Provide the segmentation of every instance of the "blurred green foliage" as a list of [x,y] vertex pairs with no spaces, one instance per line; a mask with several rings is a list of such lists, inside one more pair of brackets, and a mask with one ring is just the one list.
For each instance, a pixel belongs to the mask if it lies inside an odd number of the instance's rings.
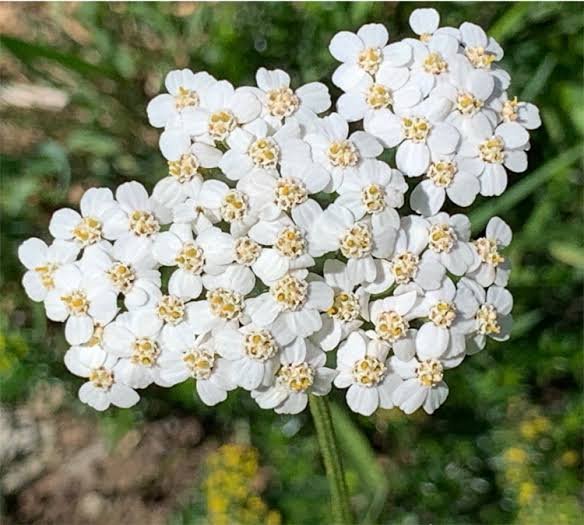
[[[545,125],[532,136],[529,172],[512,178],[510,188],[502,198],[478,201],[471,216],[478,232],[493,213],[510,222],[516,235],[509,252],[514,265],[511,286],[515,299],[516,326],[512,340],[504,344],[494,344],[447,375],[451,393],[447,403],[432,417],[385,412],[372,419],[346,415],[340,395],[335,413],[349,470],[348,477],[357,516],[366,523],[418,524],[575,523],[581,515],[582,457],[582,279],[584,268],[582,241],[582,140],[584,121],[582,84],[584,10],[581,3],[440,3],[443,24],[458,25],[468,19],[490,30],[507,51],[503,62],[513,78],[510,94],[538,104]],[[350,3],[159,4],[155,3],[1,4],[4,85],[34,85],[54,88],[53,96],[31,96],[26,103],[10,101],[4,90],[1,98],[2,264],[0,307],[0,400],[18,404],[38,381],[63,381],[72,394],[81,382],[67,374],[61,360],[66,347],[60,328],[46,321],[41,306],[28,301],[19,284],[22,271],[15,254],[18,244],[30,236],[46,237],[49,217],[57,207],[76,205],[84,188],[95,185],[112,187],[128,179],[140,179],[149,189],[165,172],[165,164],[157,150],[157,132],[146,124],[145,105],[159,90],[166,71],[179,67],[207,70],[236,84],[251,84],[258,66],[287,69],[296,85],[316,79],[328,83],[335,65],[326,48],[333,33],[373,21],[387,24],[393,39],[408,35],[407,18],[418,4]],[[137,408],[124,414],[114,411],[101,417],[103,431],[113,440],[139,420],[181,411],[198,412],[209,434],[235,436],[256,446],[271,473],[264,499],[292,525],[327,523],[327,492],[309,416],[282,417],[261,411],[244,395],[236,394],[218,408],[208,409],[192,398],[192,385],[185,384],[169,391],[153,388]],[[181,521],[200,524],[200,505],[182,511]]]

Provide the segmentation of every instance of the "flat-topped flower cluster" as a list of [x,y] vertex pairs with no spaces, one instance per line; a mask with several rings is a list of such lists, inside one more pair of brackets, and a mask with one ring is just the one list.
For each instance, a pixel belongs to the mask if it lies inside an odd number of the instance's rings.
[[[446,372],[485,346],[486,339],[507,340],[511,326],[512,296],[506,288],[511,267],[504,251],[511,241],[512,231],[500,218],[492,217],[483,236],[471,239],[471,225],[466,215],[441,211],[449,200],[455,210],[472,205],[477,196],[500,196],[507,187],[508,173],[526,170],[530,130],[541,125],[537,108],[508,95],[510,77],[498,64],[504,52],[479,26],[439,27],[439,15],[434,9],[415,9],[409,23],[417,37],[391,42],[383,24],[366,24],[355,33],[343,31],[331,38],[330,52],[339,63],[331,82],[343,91],[333,112],[328,87],[316,81],[296,88],[285,71],[258,69],[255,86],[238,88],[207,73],[180,69],[166,75],[166,92],[153,99],[147,109],[151,125],[162,129],[159,148],[168,162],[168,174],[149,192],[138,182],[126,182],[113,191],[92,187],[82,197],[79,210],[56,210],[50,222],[51,244],[33,237],[22,244],[18,254],[27,271],[22,281],[31,300],[44,302],[47,318],[65,324],[65,337],[71,347],[64,356],[68,370],[88,380],[79,389],[79,399],[97,409],[133,406],[139,399],[138,391],[153,383],[165,387],[193,380],[200,400],[213,406],[238,387],[249,391],[260,407],[282,413],[298,413],[306,407],[308,395],[326,396],[333,386],[346,390],[347,404],[356,412],[370,416],[378,407],[433,413],[448,396]],[[395,150],[395,169],[381,159],[387,150]]]

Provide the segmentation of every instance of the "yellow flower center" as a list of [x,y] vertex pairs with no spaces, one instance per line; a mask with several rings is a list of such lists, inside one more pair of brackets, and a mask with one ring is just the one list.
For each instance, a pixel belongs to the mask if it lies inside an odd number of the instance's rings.
[[158,358],[161,352],[157,342],[147,337],[134,339],[132,354],[130,360],[133,364],[140,365],[147,367],[151,367],[155,365]]
[[261,249],[260,245],[248,237],[248,236],[239,238],[235,242],[234,250],[235,252],[235,262],[245,266],[251,266],[257,259],[261,253]]
[[456,107],[459,112],[464,115],[473,115],[477,113],[484,105],[483,101],[479,100],[470,93],[463,91],[458,93],[457,98]]
[[456,235],[453,229],[447,224],[443,223],[441,224],[433,224],[430,229],[429,236],[429,243],[430,249],[437,253],[448,253],[452,248],[456,239]]
[[480,307],[475,316],[477,323],[477,329],[480,334],[484,335],[499,334],[501,330],[498,320],[497,311],[493,305],[489,304],[482,304]]
[[471,47],[465,49],[465,54],[468,59],[475,68],[480,69],[490,69],[492,64],[496,59],[495,55],[488,52],[482,47]]
[[423,33],[419,36],[419,40],[424,43],[428,43],[431,39],[432,38],[432,34],[430,33]]
[[330,164],[335,167],[340,167],[344,168],[356,166],[359,160],[359,155],[357,150],[353,143],[348,140],[334,141],[328,146],[327,154]]
[[277,374],[277,380],[279,384],[285,386],[290,391],[296,393],[306,392],[312,385],[314,381],[314,370],[306,363],[301,363],[299,364],[295,364],[283,365],[279,370]]
[[229,289],[222,288],[218,288],[208,292],[207,297],[212,314],[226,320],[231,320],[239,318],[244,309],[244,299],[242,295]]
[[82,346],[90,347],[97,346],[101,346],[103,341],[104,326],[98,323],[94,323],[93,332],[91,338]]
[[223,110],[221,111],[215,112],[210,115],[208,125],[208,133],[216,140],[222,141],[226,139],[229,134],[237,127],[237,121],[234,115],[229,110]]
[[402,132],[406,140],[410,140],[417,143],[425,142],[428,135],[431,129],[431,125],[425,118],[419,117],[404,117],[401,122],[402,128]]
[[114,377],[113,373],[102,366],[103,367],[99,367],[91,369],[89,376],[89,380],[95,387],[106,391],[110,389],[114,382]]
[[343,322],[350,322],[355,320],[359,317],[360,311],[360,304],[357,296],[351,292],[343,292],[345,291],[335,294],[333,304],[326,312],[330,317]]
[[209,379],[213,371],[217,355],[213,351],[205,348],[193,348],[184,354],[182,358],[185,364],[189,370],[192,377],[198,380],[204,380]]
[[152,213],[146,211],[134,210],[130,215],[129,226],[130,230],[134,232],[138,236],[145,237],[150,236],[156,233],[160,230],[160,225],[158,221]]
[[279,156],[279,147],[271,138],[259,138],[251,144],[248,153],[255,166],[263,168],[275,168],[278,162]]
[[175,261],[179,268],[196,275],[200,274],[202,272],[205,261],[203,249],[197,245],[189,242],[184,244],[182,248],[176,257]]
[[118,291],[124,293],[128,293],[131,289],[136,278],[136,273],[130,265],[127,265],[120,262],[116,262],[107,270],[106,275]]
[[54,288],[54,274],[58,267],[58,265],[51,263],[45,263],[44,265],[40,266],[34,268],[34,270],[39,276],[42,285],[45,289],[50,290]]
[[244,351],[247,356],[252,359],[264,362],[273,357],[277,354],[278,348],[271,334],[265,330],[258,330],[247,333],[245,336],[244,345]]
[[181,183],[189,182],[198,172],[200,165],[196,156],[190,153],[181,155],[180,159],[175,161],[168,161],[169,175],[177,179]]
[[497,245],[496,241],[491,239],[485,238],[480,238],[476,240],[475,239],[474,244],[478,254],[482,261],[492,266],[496,267],[503,262],[504,262],[505,258],[499,254]]
[[455,320],[456,316],[456,310],[453,304],[448,302],[443,301],[439,301],[430,309],[429,316],[430,320],[438,327],[445,328],[449,328]]
[[274,245],[277,251],[282,255],[293,259],[303,255],[306,251],[306,242],[302,233],[297,227],[289,226],[284,228],[279,232]]
[[275,204],[283,211],[288,211],[307,200],[308,196],[307,190],[302,182],[292,177],[287,177],[278,179],[276,184],[274,200]]
[[426,57],[423,62],[423,68],[427,73],[435,75],[439,75],[445,73],[448,69],[448,64],[439,53],[431,52]]
[[88,310],[89,306],[89,302],[85,292],[81,290],[75,290],[68,294],[64,295],[60,297],[61,301],[64,303],[68,310],[70,315],[78,316],[85,314]]
[[394,342],[406,336],[407,331],[409,328],[409,323],[405,318],[395,311],[384,311],[379,313],[375,322],[375,331],[379,338],[385,341]]
[[506,122],[512,122],[518,120],[518,109],[519,103],[517,97],[512,98],[514,99],[509,99],[504,102],[501,112],[502,119]]
[[176,109],[181,110],[187,107],[195,107],[199,105],[199,97],[196,91],[191,90],[182,86],[179,86],[177,96],[176,94],[174,98],[175,104]]
[[297,110],[300,104],[300,101],[297,95],[289,87],[281,87],[276,89],[268,91],[266,94],[266,105],[269,113],[273,116],[279,118],[289,117]]
[[97,219],[93,217],[85,217],[77,224],[72,233],[74,238],[84,246],[87,246],[93,244],[102,238],[102,223]]
[[382,53],[381,49],[377,48],[367,48],[359,53],[357,61],[358,65],[365,71],[373,75],[377,72],[382,61]]
[[361,201],[367,212],[373,214],[382,211],[385,207],[385,193],[383,188],[377,184],[370,184],[362,189],[361,194]]
[[156,311],[159,318],[163,321],[171,325],[177,325],[183,320],[185,313],[184,302],[178,297],[171,295],[164,295],[160,300],[157,306]]
[[427,176],[436,186],[443,188],[450,186],[457,171],[457,167],[455,163],[450,161],[438,161],[432,163],[428,169]]
[[419,262],[419,257],[411,252],[407,251],[394,256],[391,262],[391,270],[397,283],[400,284],[405,284],[412,280],[417,274]]
[[383,378],[387,370],[385,364],[376,357],[372,356],[365,356],[365,357],[356,361],[352,368],[352,375],[355,382],[366,387],[372,387],[377,385]]
[[431,387],[442,381],[443,377],[443,366],[437,359],[428,359],[420,362],[416,370],[417,378],[422,385],[426,387]]
[[370,254],[373,247],[373,242],[370,230],[366,224],[362,223],[357,223],[346,231],[344,235],[341,239],[340,246],[341,253],[348,258],[361,258]]
[[247,199],[245,194],[237,190],[232,189],[227,192],[223,198],[220,208],[221,217],[228,223],[241,220],[245,217],[248,209]]
[[270,287],[270,292],[275,301],[286,311],[295,311],[301,308],[307,297],[308,285],[306,281],[297,278],[292,275],[287,274]]
[[373,83],[368,89],[366,93],[366,104],[373,109],[379,109],[386,108],[392,104],[393,100],[392,93],[389,88],[381,84]]
[[504,142],[499,136],[493,136],[493,137],[482,142],[479,146],[479,154],[481,159],[485,162],[489,163],[500,164],[504,162],[505,155],[504,148]]

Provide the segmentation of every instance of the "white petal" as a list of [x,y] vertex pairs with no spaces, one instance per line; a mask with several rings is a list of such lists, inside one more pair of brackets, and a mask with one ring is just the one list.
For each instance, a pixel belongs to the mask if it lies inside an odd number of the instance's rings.
[[68,318],[65,327],[65,337],[68,343],[72,345],[78,345],[87,342],[91,337],[93,333],[93,320],[87,315],[73,316],[73,315]]
[[369,417],[379,407],[379,395],[376,388],[363,387],[354,384],[348,389],[346,398],[348,406],[355,412]]
[[441,208],[445,199],[445,192],[443,188],[437,187],[430,179],[425,179],[415,187],[410,196],[410,207],[415,211],[425,216],[430,216],[436,214]]
[[341,31],[333,37],[329,45],[329,51],[334,58],[341,62],[355,62],[358,54],[361,52],[364,47],[363,41],[356,34],[346,31]]
[[507,246],[511,243],[512,237],[512,231],[510,227],[503,220],[498,217],[492,217],[487,225],[486,231],[486,235],[488,238],[497,240],[499,244],[503,246]]
[[449,340],[449,334],[448,330],[436,326],[431,322],[426,322],[419,329],[416,336],[416,350],[419,358],[423,360],[427,359],[436,358],[442,355],[446,350]]
[[424,174],[430,165],[430,153],[425,143],[415,143],[408,140],[402,143],[398,148],[396,156],[396,164],[398,169],[408,176],[415,177]]
[[381,24],[372,23],[364,25],[358,30],[357,34],[364,43],[366,47],[381,48],[387,44],[389,37],[387,29]]

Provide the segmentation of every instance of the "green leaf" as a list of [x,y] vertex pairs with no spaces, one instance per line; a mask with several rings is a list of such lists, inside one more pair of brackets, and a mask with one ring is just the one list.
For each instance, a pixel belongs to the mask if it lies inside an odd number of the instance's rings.
[[584,270],[584,249],[578,246],[569,243],[561,242],[553,242],[550,246],[549,250],[552,257],[563,263],[574,267],[580,270]]
[[27,65],[32,65],[37,59],[42,58],[57,62],[69,70],[74,71],[82,75],[97,76],[104,76],[116,79],[119,77],[114,70],[109,67],[101,65],[95,65],[85,61],[76,56],[58,51],[48,46],[27,42],[20,39],[3,35],[0,38],[0,46],[6,49]]
[[512,208],[528,196],[548,180],[563,170],[569,167],[577,160],[583,156],[584,152],[580,146],[575,146],[549,161],[519,182],[510,188],[500,197],[492,200],[470,213],[470,218],[473,228],[473,232],[480,231],[494,215],[503,214],[508,210]]

